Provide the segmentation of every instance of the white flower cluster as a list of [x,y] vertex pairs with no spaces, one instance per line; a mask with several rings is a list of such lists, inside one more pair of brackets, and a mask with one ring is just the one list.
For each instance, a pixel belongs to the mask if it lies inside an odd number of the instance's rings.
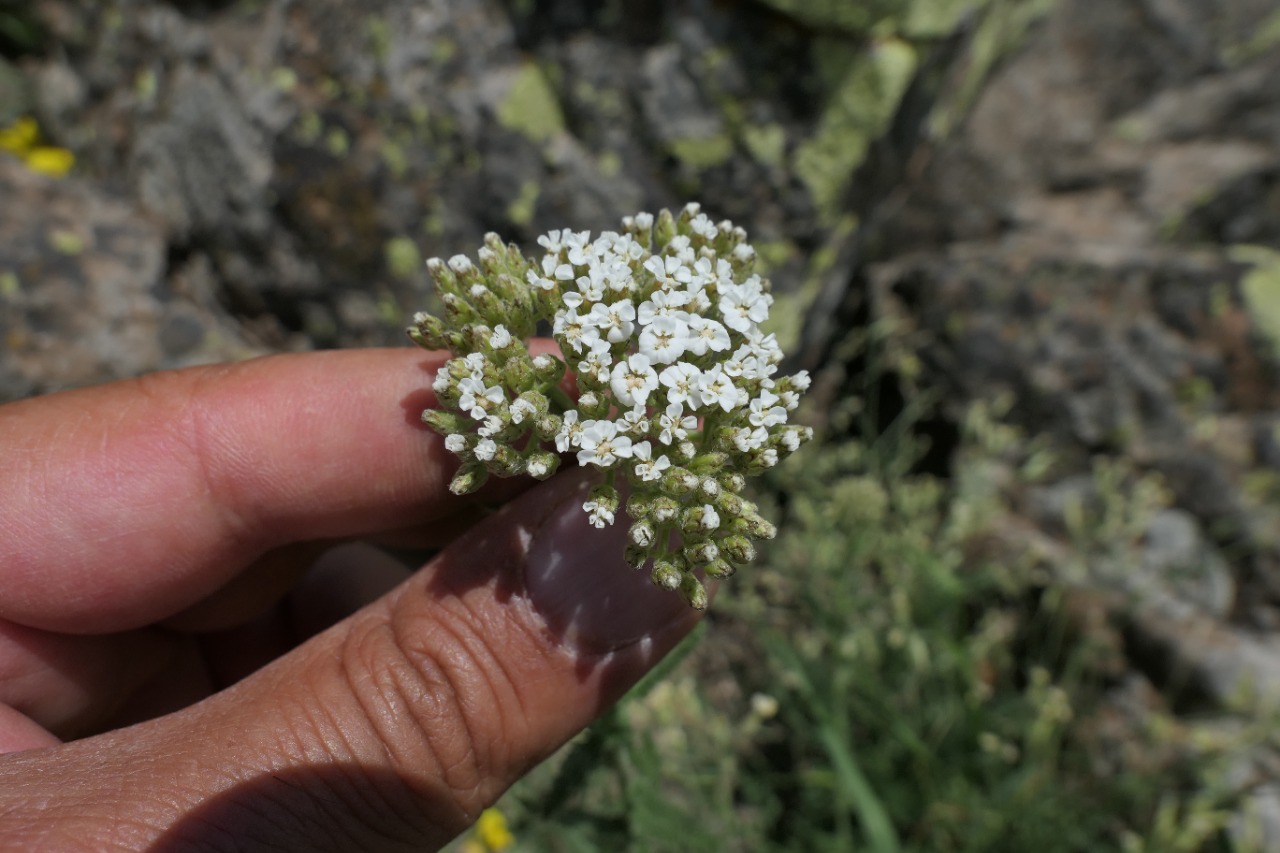
[[[534,262],[489,234],[476,264],[464,256],[427,262],[442,293],[444,318],[419,313],[408,333],[425,348],[448,348],[454,355],[439,372],[432,387],[444,409],[424,411],[423,420],[445,436],[446,447],[464,460],[450,488],[460,494],[477,489],[489,474],[551,476],[565,453],[608,472],[583,507],[596,527],[613,524],[619,511],[618,474],[630,485],[626,509],[632,520],[628,558],[636,567],[650,565],[655,584],[681,592],[694,607],[705,607],[706,595],[697,573],[726,577],[755,554],[749,539],[772,537],[773,529],[740,494],[746,476],[764,471],[811,437],[811,429],[787,423],[809,381],[806,373],[774,378],[782,353],[774,336],[760,331],[772,303],[768,282],[752,272],[755,256],[743,230],[726,221],[714,223],[693,203],[676,216],[667,211],[625,218],[622,233],[554,231],[537,239],[544,253]],[[548,325],[564,359],[548,354],[531,356],[523,341],[536,333],[540,323]]]

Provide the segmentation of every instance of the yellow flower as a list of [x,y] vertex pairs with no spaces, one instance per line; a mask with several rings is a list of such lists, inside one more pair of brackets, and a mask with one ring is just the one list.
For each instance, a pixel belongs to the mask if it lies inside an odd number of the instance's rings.
[[7,127],[0,128],[0,150],[8,151],[19,156],[24,156],[36,144],[39,134],[35,120],[29,117],[24,117],[19,119],[13,124]]
[[0,128],[0,151],[6,151],[21,158],[28,168],[38,173],[55,177],[61,177],[67,174],[75,164],[75,158],[72,152],[63,148],[41,145],[38,125],[32,117],[22,117],[8,127]]
[[515,838],[509,829],[504,815],[497,808],[490,808],[483,811],[476,824],[476,833],[487,850],[496,853],[505,850],[514,844]]
[[74,165],[75,161],[74,154],[67,149],[47,146],[40,146],[32,149],[27,153],[24,159],[28,168],[38,173],[54,177],[61,177],[66,175]]

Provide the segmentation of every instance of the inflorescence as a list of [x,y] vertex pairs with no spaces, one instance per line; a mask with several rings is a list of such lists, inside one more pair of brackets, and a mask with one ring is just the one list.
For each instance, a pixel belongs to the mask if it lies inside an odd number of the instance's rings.
[[[619,475],[627,487],[625,510],[631,521],[625,559],[637,569],[649,566],[654,584],[680,593],[695,608],[704,609],[708,598],[697,572],[723,579],[754,558],[753,539],[771,539],[777,531],[741,493],[747,476],[762,473],[812,437],[812,429],[787,423],[810,381],[806,372],[773,379],[783,354],[774,336],[760,331],[772,303],[769,282],[752,272],[756,255],[743,229],[727,221],[714,223],[691,203],[678,215],[641,213],[623,220],[623,233],[554,231],[537,239],[544,252],[536,262],[489,233],[475,263],[465,256],[427,261],[444,305],[443,318],[419,312],[407,332],[425,349],[448,349],[454,355],[438,372],[433,387],[442,409],[427,409],[421,417],[463,461],[449,488],[458,495],[476,491],[490,475],[550,477],[567,453],[605,473],[582,507],[596,528],[614,524],[620,509]],[[531,355],[524,342],[539,331],[548,327],[565,359],[549,354]]]

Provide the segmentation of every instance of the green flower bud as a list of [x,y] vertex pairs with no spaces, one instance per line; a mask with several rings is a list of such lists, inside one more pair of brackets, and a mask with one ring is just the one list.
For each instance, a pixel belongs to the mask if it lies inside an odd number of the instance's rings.
[[457,294],[459,289],[456,275],[449,268],[442,258],[434,257],[427,260],[426,267],[441,294]]
[[540,354],[532,359],[532,366],[539,383],[545,386],[554,386],[559,384],[566,371],[566,363],[560,359],[550,354]]
[[718,558],[709,562],[704,568],[705,573],[709,576],[715,578],[722,579],[730,577],[736,572],[736,568],[724,559]]
[[693,460],[697,455],[697,447],[692,441],[682,441],[677,445],[676,452],[677,457],[682,461],[687,463]]
[[588,391],[580,395],[578,407],[583,419],[598,419],[606,416],[610,407],[610,402],[608,398],[593,391]]
[[775,537],[777,531],[775,526],[754,512],[749,512],[731,521],[731,531],[745,534],[757,539],[771,539]]
[[755,549],[749,539],[739,534],[732,534],[720,540],[720,550],[731,560],[736,563],[743,564],[752,562],[756,555]]
[[682,495],[691,492],[699,486],[701,479],[685,468],[673,467],[664,474],[660,482],[665,493]]
[[529,454],[525,461],[525,472],[536,479],[543,480],[548,478],[558,469],[560,462],[560,457],[553,453],[539,450]]
[[512,476],[525,472],[525,459],[519,452],[504,444],[499,444],[495,452],[494,458],[489,462],[489,470],[502,476]]
[[701,480],[698,489],[699,493],[705,500],[714,501],[721,493],[720,484],[710,477],[706,477]]
[[564,421],[560,416],[548,413],[543,415],[535,420],[534,428],[535,434],[540,441],[549,441],[553,439],[560,430]]
[[684,599],[694,610],[703,611],[707,608],[709,602],[707,592],[699,579],[693,573],[685,573],[680,579],[679,592]]
[[669,211],[664,209],[659,212],[654,229],[654,250],[659,251],[664,247],[676,236],[677,231],[675,219]]
[[653,525],[647,521],[641,520],[633,524],[629,530],[628,536],[632,543],[638,547],[647,549],[654,541],[656,535]]
[[624,559],[626,563],[634,569],[640,570],[650,558],[649,549],[632,544],[628,544],[625,548],[624,553]]
[[415,313],[413,320],[414,324],[406,330],[410,338],[416,343],[426,349],[433,350],[449,348],[450,339],[444,322],[438,318],[424,312]]
[[620,503],[620,496],[617,490],[613,487],[606,484],[600,484],[591,489],[589,500],[593,501],[615,513]]
[[673,591],[681,587],[682,574],[675,564],[668,560],[662,559],[654,561],[651,578],[655,585],[669,591]]
[[502,369],[501,376],[506,387],[517,389],[528,388],[535,384],[535,374],[530,360],[525,356],[518,355],[508,359]]
[[715,542],[708,539],[689,544],[683,549],[682,554],[691,565],[702,565],[707,564],[719,557],[719,549]]
[[679,504],[673,499],[664,495],[654,499],[647,514],[657,523],[662,524],[669,522],[675,518],[679,508]]
[[746,481],[744,476],[739,473],[731,471],[723,475],[721,479],[722,486],[728,491],[736,493],[741,491],[745,486]]
[[722,452],[713,452],[698,456],[689,465],[689,469],[699,474],[707,474],[721,471],[731,463],[729,454]]
[[482,486],[488,477],[488,471],[483,463],[471,462],[463,465],[458,471],[451,482],[449,488],[452,493],[460,496],[474,492]]
[[433,409],[429,409],[422,411],[421,420],[436,432],[445,435],[469,431],[474,423],[472,419],[459,413]]

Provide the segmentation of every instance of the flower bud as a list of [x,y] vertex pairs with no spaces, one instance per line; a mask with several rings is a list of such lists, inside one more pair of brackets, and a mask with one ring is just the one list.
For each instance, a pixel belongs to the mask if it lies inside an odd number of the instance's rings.
[[741,491],[745,486],[746,481],[744,476],[739,473],[732,471],[722,476],[721,483],[726,490],[736,493]]
[[555,414],[547,413],[537,418],[534,423],[534,428],[535,434],[540,441],[552,441],[562,428],[563,421],[561,417]]
[[588,499],[597,503],[597,504],[610,510],[616,512],[620,502],[620,497],[618,491],[613,487],[606,484],[600,484],[592,488]]
[[642,520],[633,524],[629,530],[628,536],[632,543],[638,547],[647,549],[653,542],[655,538],[655,532],[653,526],[647,521]]
[[560,463],[560,458],[554,453],[539,450],[530,454],[525,461],[525,470],[530,476],[540,480],[547,479],[556,471]]
[[720,539],[720,550],[732,561],[739,564],[751,563],[755,558],[756,554],[754,546],[744,535],[733,534]]
[[726,468],[731,463],[729,454],[722,452],[713,452],[699,456],[692,461],[689,466],[692,471],[701,474],[717,472]]
[[682,441],[677,446],[676,453],[680,460],[687,463],[694,459],[697,455],[697,447],[692,441]]
[[473,421],[469,418],[459,413],[441,410],[428,409],[423,411],[421,418],[423,422],[436,432],[445,435],[464,432],[469,430]]
[[732,564],[721,558],[717,558],[709,562],[704,568],[705,573],[709,576],[715,578],[722,579],[730,577],[736,572],[736,568]]
[[710,477],[704,477],[699,484],[698,490],[701,496],[708,500],[713,500],[721,494],[720,484]]
[[669,591],[674,591],[681,586],[682,574],[673,562],[664,559],[654,561],[651,578],[655,585]]
[[704,611],[709,604],[707,592],[699,579],[693,573],[685,573],[680,579],[679,592],[684,599],[694,610]]
[[406,330],[410,338],[421,347],[432,350],[449,348],[449,339],[446,327],[442,320],[424,312],[419,312],[413,318],[414,324]]
[[532,367],[539,382],[544,385],[549,386],[557,385],[564,376],[566,369],[566,363],[558,358],[548,354],[540,354],[532,359]]
[[676,235],[676,222],[670,211],[663,209],[659,214],[654,229],[654,247],[656,251],[666,246]]
[[640,570],[649,559],[649,549],[632,544],[628,544],[625,548],[624,553],[624,559],[626,563],[634,569]]
[[663,495],[654,499],[648,514],[654,521],[660,524],[666,523],[674,519],[678,511],[679,506],[676,501],[667,496]]
[[488,478],[488,471],[483,463],[474,462],[465,464],[456,473],[449,486],[450,491],[454,494],[459,496],[471,493],[480,488]]
[[598,419],[607,416],[610,404],[609,399],[593,391],[586,391],[579,397],[578,408],[584,418],[591,419]]
[[427,260],[426,267],[441,294],[447,294],[456,295],[459,291],[457,277],[441,258],[434,257]]
[[686,546],[681,553],[691,565],[702,565],[707,564],[719,557],[719,549],[715,542],[707,539]]
[[685,494],[697,488],[700,482],[699,478],[691,472],[683,468],[673,467],[667,471],[661,480],[663,491],[674,494]]

